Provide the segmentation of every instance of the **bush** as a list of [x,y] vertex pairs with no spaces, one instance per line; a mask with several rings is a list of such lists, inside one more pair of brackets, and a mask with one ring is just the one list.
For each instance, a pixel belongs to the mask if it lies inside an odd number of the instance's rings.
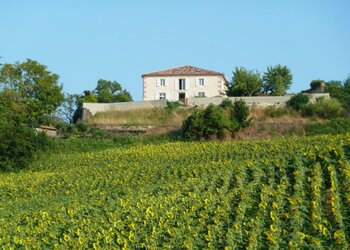
[[344,115],[344,109],[341,104],[338,100],[333,98],[329,99],[324,98],[322,97],[323,98],[318,98],[314,104],[309,104],[304,107],[302,111],[302,114],[308,116],[316,116],[320,118],[327,119],[331,119],[340,117]]
[[229,98],[225,98],[221,103],[219,106],[226,110],[230,110],[231,109],[232,111],[233,107],[233,103]]
[[23,125],[20,124],[10,123],[2,124],[0,131],[0,171],[6,171],[19,170],[27,167],[33,159],[34,153],[40,150],[46,149],[48,147],[49,143],[47,136],[43,133],[36,134],[34,130]]
[[229,118],[225,115],[224,110],[220,107],[211,104],[205,109],[203,117],[203,121],[205,125],[203,133],[206,137],[210,136],[216,134],[214,135],[222,134],[224,129],[226,129],[230,130],[231,128],[231,123]]
[[[184,138],[190,139],[194,139],[209,138],[214,135],[218,138],[224,138],[226,134],[231,133],[237,131],[241,128],[247,126],[249,123],[248,118],[249,112],[249,108],[244,101],[238,101],[233,104],[233,108],[231,107],[232,103],[226,102],[220,106],[216,106],[211,104],[204,110],[196,109],[193,114],[184,121],[182,128],[182,134]],[[226,111],[223,106],[227,108]]]
[[304,94],[303,94],[300,93],[295,95],[289,100],[288,105],[293,108],[293,109],[298,111],[305,107],[308,104],[309,100],[309,96]]
[[245,101],[241,99],[239,100],[234,102],[233,109],[234,115],[233,113],[234,118],[239,124],[241,128],[247,127],[249,124],[248,115],[249,117],[249,108]]
[[183,123],[182,128],[183,137],[190,139],[199,139],[203,137],[204,133],[205,126],[204,119],[204,111],[199,109],[196,109],[193,114],[186,119]]

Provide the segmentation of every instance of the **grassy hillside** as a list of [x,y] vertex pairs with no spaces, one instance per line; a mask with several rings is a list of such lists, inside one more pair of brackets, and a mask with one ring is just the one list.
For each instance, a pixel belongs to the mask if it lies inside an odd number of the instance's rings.
[[154,145],[141,145],[83,153],[53,154],[35,163],[31,170],[18,173],[3,173],[0,177],[0,245],[4,248],[95,248],[129,248],[210,249],[261,248],[274,247],[278,249],[293,248],[316,248],[349,249],[350,211],[350,134],[341,136],[291,137],[268,141],[234,142],[217,143],[213,142],[179,142]]

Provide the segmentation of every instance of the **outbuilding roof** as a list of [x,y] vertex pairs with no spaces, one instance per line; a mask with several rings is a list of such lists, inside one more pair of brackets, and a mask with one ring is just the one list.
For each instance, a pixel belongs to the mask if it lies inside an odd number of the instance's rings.
[[222,73],[217,72],[200,68],[187,65],[186,66],[182,66],[168,69],[154,72],[143,74],[142,77],[147,76],[176,76],[195,75],[217,75],[224,76],[224,74]]

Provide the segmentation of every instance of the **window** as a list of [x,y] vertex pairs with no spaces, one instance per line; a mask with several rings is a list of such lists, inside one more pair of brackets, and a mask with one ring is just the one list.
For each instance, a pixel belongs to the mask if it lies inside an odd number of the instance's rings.
[[198,82],[199,86],[204,86],[204,78],[199,78]]
[[185,90],[186,88],[186,79],[179,79],[179,90]]
[[198,92],[198,97],[205,97],[205,92]]
[[159,93],[159,99],[166,99],[166,93]]
[[160,86],[166,86],[165,83],[165,79],[160,79]]

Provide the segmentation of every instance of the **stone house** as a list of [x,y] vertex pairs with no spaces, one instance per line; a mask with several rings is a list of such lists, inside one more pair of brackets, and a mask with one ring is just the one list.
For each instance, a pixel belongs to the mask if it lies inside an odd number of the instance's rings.
[[224,95],[227,86],[225,85],[226,79],[223,73],[213,71],[190,66],[182,66],[174,68],[148,73],[142,75],[143,81],[143,100],[146,101],[165,99],[171,101],[182,101],[186,98],[197,97],[216,97]]

